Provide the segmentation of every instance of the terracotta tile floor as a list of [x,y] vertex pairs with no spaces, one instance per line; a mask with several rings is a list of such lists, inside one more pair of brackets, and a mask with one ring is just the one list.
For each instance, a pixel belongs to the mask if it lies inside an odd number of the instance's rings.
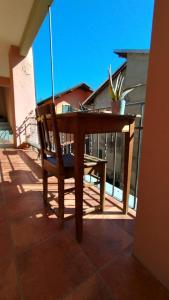
[[[42,184],[41,171],[37,161],[35,152],[9,149],[0,149],[0,156],[0,300],[55,300],[59,299],[72,300],[104,300],[108,299],[121,300],[129,299],[152,300],[169,299],[169,293],[132,255],[132,250],[134,223],[134,219],[130,214],[126,217],[122,215],[120,208],[115,206],[112,198],[107,198],[105,214],[89,214],[84,217],[84,238],[81,244],[76,243],[75,230],[74,218],[66,222],[63,230],[59,228],[58,220],[53,212],[43,206],[42,197]],[[98,195],[97,190],[85,189],[84,195],[85,199],[84,207],[97,203]],[[50,184],[49,200],[53,208],[57,207],[57,183],[52,177]],[[74,195],[69,193],[66,197],[66,215],[74,212]],[[72,185],[73,181],[68,181],[67,185]]]

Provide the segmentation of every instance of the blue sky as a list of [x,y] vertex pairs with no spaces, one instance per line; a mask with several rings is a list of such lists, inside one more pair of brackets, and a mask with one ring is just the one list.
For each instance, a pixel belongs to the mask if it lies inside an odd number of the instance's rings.
[[[113,49],[149,49],[150,47],[154,0],[103,0],[67,0],[69,1],[54,0],[52,7],[53,48],[55,87],[55,93],[65,90],[82,82],[86,83],[95,90],[107,77],[108,67],[111,63],[113,72],[124,62],[113,53]],[[47,16],[44,21],[33,45],[35,74],[36,92],[38,102],[52,95],[50,63],[49,22],[49,17]]]

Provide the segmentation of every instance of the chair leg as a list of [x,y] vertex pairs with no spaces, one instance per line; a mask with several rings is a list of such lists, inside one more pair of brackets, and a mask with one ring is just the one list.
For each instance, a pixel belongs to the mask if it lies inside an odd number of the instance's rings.
[[58,178],[58,195],[59,211],[59,216],[61,224],[61,226],[63,226],[64,220],[64,178]]
[[47,200],[48,188],[48,172],[45,170],[43,170],[43,199],[45,206],[47,204]]
[[100,173],[100,208],[101,206],[100,210],[103,212],[104,211],[105,199],[105,190],[106,174],[106,165],[104,164]]

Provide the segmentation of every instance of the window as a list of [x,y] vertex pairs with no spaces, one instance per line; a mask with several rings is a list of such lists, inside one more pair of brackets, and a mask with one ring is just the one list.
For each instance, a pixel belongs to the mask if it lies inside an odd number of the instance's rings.
[[70,105],[62,105],[62,113],[65,113],[73,111],[73,107]]

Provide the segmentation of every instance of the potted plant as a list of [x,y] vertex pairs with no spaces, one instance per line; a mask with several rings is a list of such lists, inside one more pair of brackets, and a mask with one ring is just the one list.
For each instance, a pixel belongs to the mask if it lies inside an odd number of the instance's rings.
[[112,102],[111,101],[112,113],[117,114],[123,115],[125,111],[126,100],[125,99],[126,95],[132,91],[137,87],[144,85],[142,84],[138,84],[134,86],[129,87],[124,89],[122,89],[123,85],[124,77],[121,73],[121,71],[119,74],[114,85],[113,86],[112,77],[111,67],[110,65],[108,72],[109,72],[109,76],[110,90]]

